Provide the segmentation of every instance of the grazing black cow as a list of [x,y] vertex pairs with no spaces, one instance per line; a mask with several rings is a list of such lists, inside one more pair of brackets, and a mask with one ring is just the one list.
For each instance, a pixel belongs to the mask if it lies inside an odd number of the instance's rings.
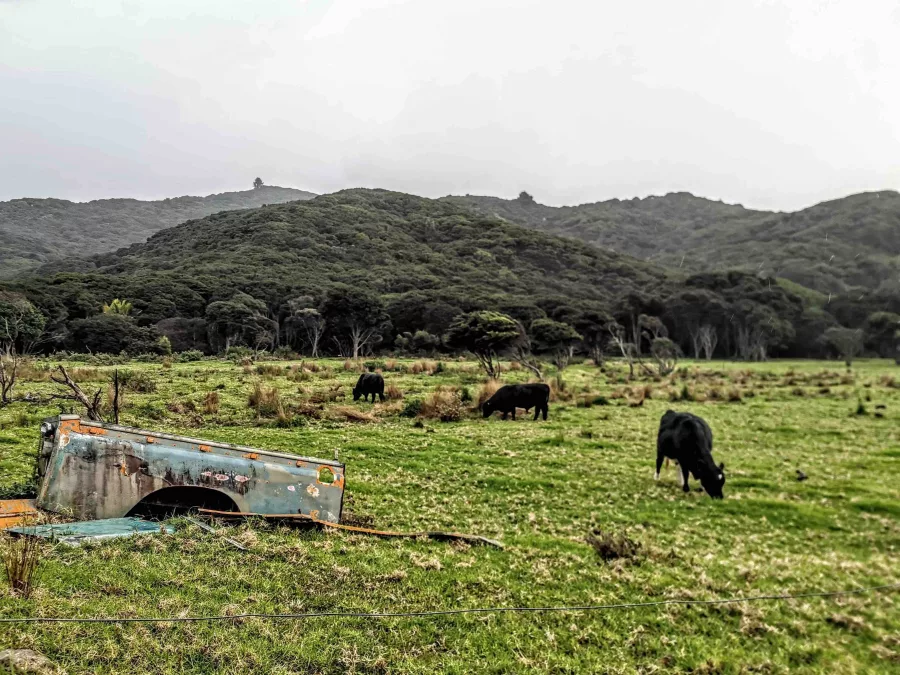
[[689,492],[688,479],[691,474],[700,481],[703,488],[713,498],[723,499],[722,489],[725,482],[724,463],[716,467],[711,453],[713,440],[711,431],[707,423],[701,418],[689,413],[680,413],[668,410],[661,419],[658,435],[655,479],[658,479],[664,459],[669,458],[678,461],[684,491]]
[[368,401],[368,397],[371,393],[373,404],[377,393],[383,403],[385,399],[384,392],[384,380],[381,374],[375,373],[363,373],[359,378],[356,385],[353,390],[353,400],[356,401],[362,396],[364,401]]
[[506,385],[502,387],[482,405],[483,418],[487,418],[496,411],[502,412],[502,419],[506,419],[508,414],[512,412],[512,420],[516,419],[516,408],[521,408],[527,411],[535,407],[534,421],[538,419],[539,415],[543,414],[543,419],[547,421],[550,390],[549,385],[538,383],[533,384],[526,384]]

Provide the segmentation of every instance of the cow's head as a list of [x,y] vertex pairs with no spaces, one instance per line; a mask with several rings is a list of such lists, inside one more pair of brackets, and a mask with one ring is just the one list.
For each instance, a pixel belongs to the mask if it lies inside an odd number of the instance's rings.
[[493,403],[489,400],[483,403],[481,407],[483,418],[487,418],[491,416],[494,411]]
[[356,401],[360,398],[361,394],[362,395],[360,390],[358,387],[354,387],[352,391],[353,395],[353,400]]
[[725,483],[724,463],[721,463],[716,470],[701,478],[701,484],[705,491],[714,499],[723,499],[723,487]]

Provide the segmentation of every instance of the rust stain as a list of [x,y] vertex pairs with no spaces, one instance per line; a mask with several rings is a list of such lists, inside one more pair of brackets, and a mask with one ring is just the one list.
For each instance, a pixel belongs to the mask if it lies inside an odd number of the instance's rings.
[[199,450],[203,452],[210,452],[211,450],[211,446],[202,444],[201,443],[198,447]]
[[258,453],[252,452],[243,455],[244,458],[254,460],[258,459]]
[[10,500],[0,500],[0,530],[6,529],[20,524],[28,519],[37,515],[38,511],[35,505],[35,501],[31,499],[12,499]]
[[146,443],[151,444],[155,443],[155,438],[151,437],[152,436],[147,436],[146,439]]

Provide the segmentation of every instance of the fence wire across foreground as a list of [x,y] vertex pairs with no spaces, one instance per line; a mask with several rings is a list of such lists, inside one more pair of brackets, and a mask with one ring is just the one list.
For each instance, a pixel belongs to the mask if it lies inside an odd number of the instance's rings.
[[571,606],[470,608],[401,612],[358,612],[348,611],[293,613],[247,613],[231,615],[219,615],[184,617],[132,617],[128,618],[96,617],[73,618],[59,617],[0,617],[0,624],[22,623],[100,623],[107,624],[122,623],[175,623],[229,621],[253,618],[276,620],[293,620],[323,618],[357,618],[370,619],[431,617],[495,613],[586,612],[676,605],[689,606],[719,605],[746,602],[779,601],[814,598],[826,598],[889,592],[900,589],[900,582],[883,585],[834,591],[810,592],[794,594],[773,594],[702,600],[676,599],[614,604]]

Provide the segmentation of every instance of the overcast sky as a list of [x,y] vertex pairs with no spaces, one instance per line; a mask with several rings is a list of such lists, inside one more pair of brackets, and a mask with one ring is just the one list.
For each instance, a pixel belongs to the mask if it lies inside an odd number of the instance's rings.
[[512,197],[525,188],[543,203],[558,205],[684,191],[759,208],[794,209],[863,190],[900,189],[900,5],[894,0],[629,0],[129,0],[0,0],[0,199],[45,195],[78,200],[118,196],[150,198],[246,189],[257,174],[267,183],[327,192],[349,187],[381,187],[430,196],[470,193]]

